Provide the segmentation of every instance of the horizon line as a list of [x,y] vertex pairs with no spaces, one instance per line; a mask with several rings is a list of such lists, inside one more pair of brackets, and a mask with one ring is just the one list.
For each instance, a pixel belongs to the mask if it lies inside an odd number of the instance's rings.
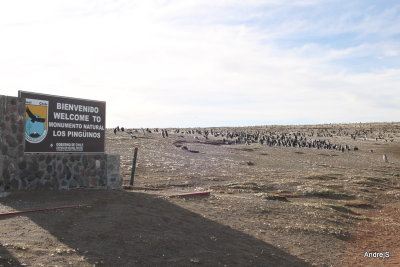
[[202,126],[180,127],[127,127],[119,125],[112,127],[106,127],[106,129],[113,129],[119,126],[124,128],[127,129],[161,129],[175,129],[179,128],[180,129],[211,128],[236,128],[257,127],[266,127],[287,126],[312,126],[333,125],[342,125],[363,124],[394,124],[399,123],[400,125],[400,121],[376,121],[372,122],[347,122],[335,123],[337,122],[331,123],[325,123],[303,124],[264,124],[254,125],[232,126]]

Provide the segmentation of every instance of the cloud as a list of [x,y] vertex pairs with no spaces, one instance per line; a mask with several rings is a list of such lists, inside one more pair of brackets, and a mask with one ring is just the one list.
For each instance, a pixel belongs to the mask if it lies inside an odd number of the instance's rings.
[[[38,1],[34,5],[27,1],[17,1],[0,9],[0,33],[6,41],[0,44],[0,86],[3,94],[16,95],[17,89],[107,101],[107,123],[109,127],[119,124],[134,127],[202,126],[339,122],[362,121],[398,121],[400,110],[396,105],[399,93],[399,47],[398,31],[390,25],[398,20],[398,4],[375,7],[369,0],[366,13],[361,12],[360,5],[343,1],[280,1],[222,1],[217,4],[213,1],[104,1]],[[374,29],[369,29],[372,22],[377,23]]]

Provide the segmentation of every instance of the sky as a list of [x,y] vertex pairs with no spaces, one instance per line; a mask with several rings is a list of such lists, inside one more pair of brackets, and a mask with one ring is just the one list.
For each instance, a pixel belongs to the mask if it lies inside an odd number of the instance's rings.
[[19,90],[105,101],[107,106],[107,127],[202,127],[272,125],[400,121],[400,1],[374,0],[264,0],[233,1],[197,0],[146,1],[118,0],[15,0],[0,2],[0,94],[17,96]]

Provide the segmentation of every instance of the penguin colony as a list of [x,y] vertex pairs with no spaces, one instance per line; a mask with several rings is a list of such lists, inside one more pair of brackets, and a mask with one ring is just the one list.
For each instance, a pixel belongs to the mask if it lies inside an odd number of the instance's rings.
[[[188,135],[193,135],[195,139],[203,138],[207,140],[212,136],[216,138],[222,138],[223,143],[227,145],[244,144],[249,144],[258,143],[262,145],[273,147],[286,147],[309,148],[319,149],[336,150],[343,152],[348,151],[357,151],[358,147],[349,145],[335,144],[324,138],[328,137],[341,136],[347,136],[353,139],[360,138],[366,139],[367,132],[363,131],[356,131],[352,133],[342,130],[324,129],[312,130],[304,132],[297,131],[295,132],[283,132],[263,130],[247,130],[227,129],[223,130],[210,128],[211,129],[176,129],[142,128],[141,131],[144,134],[158,133],[163,138],[168,138],[170,133],[183,137],[183,134]],[[127,130],[126,133],[130,134],[131,138],[136,138],[138,137],[134,134],[139,132],[138,128],[134,130]],[[124,127],[119,127],[114,128],[114,134],[125,131]],[[383,139],[383,137],[378,137],[377,139]]]

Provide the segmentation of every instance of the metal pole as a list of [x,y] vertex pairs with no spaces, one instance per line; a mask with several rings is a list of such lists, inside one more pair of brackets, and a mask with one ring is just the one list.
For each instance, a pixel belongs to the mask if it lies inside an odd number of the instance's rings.
[[134,181],[134,178],[136,166],[137,157],[138,149],[139,148],[135,147],[134,152],[133,158],[132,169],[131,176],[130,185],[133,185]]

